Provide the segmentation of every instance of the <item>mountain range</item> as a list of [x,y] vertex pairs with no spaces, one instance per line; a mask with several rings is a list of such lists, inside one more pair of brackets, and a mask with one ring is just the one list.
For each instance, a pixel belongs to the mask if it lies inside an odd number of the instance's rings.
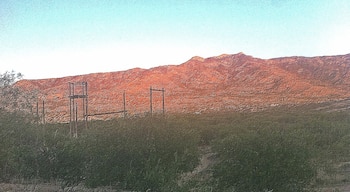
[[[347,99],[350,95],[350,54],[333,56],[299,57],[301,56],[266,59],[256,58],[242,53],[228,54],[206,58],[196,56],[179,65],[166,65],[148,69],[136,68],[124,71],[90,74],[57,78],[18,81],[15,85],[25,89],[38,91],[39,95],[38,102],[45,101],[45,115],[48,122],[69,122],[69,83],[87,82],[88,108],[88,114],[114,112],[124,110],[123,94],[125,93],[125,107],[129,116],[140,115],[150,112],[150,88],[160,90],[164,89],[164,105],[166,113],[198,113],[230,111],[254,111],[281,105],[296,105],[308,103],[317,103]],[[152,109],[154,113],[162,113],[162,91],[152,91]],[[92,118],[99,118],[103,119],[112,118],[121,115],[117,113]],[[81,110],[78,109],[80,119]],[[78,103],[82,99],[76,99]]]

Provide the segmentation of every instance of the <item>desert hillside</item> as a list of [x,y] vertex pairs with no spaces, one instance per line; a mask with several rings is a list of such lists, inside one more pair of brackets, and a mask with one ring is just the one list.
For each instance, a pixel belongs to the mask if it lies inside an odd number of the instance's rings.
[[[91,74],[58,78],[34,80],[20,80],[16,85],[29,90],[37,90],[41,94],[39,101],[45,100],[46,121],[65,122],[69,120],[69,88],[68,82],[88,82],[88,114],[100,113],[123,110],[123,92],[126,96],[126,109],[129,115],[143,114],[150,111],[150,87],[157,89],[165,88],[165,109],[167,113],[198,113],[218,111],[258,110],[267,107],[279,105],[290,105],[346,99],[350,96],[350,54],[334,56],[306,57],[291,57],[268,59],[259,59],[241,53],[231,55],[227,54],[208,58],[194,57],[182,64],[161,66],[149,69],[136,68],[125,71]],[[153,112],[162,112],[162,92],[153,92]],[[104,116],[100,118],[108,118],[118,116],[118,114]]]

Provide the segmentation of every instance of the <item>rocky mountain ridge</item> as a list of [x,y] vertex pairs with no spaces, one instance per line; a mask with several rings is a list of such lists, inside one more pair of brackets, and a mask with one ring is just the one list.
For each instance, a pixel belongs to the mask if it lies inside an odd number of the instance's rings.
[[[39,100],[45,100],[47,122],[65,122],[69,120],[69,114],[68,83],[86,81],[88,85],[88,94],[89,114],[123,110],[123,92],[126,96],[126,108],[128,115],[143,114],[150,111],[150,87],[161,89],[165,88],[165,108],[167,113],[195,113],[223,111],[257,110],[267,107],[279,105],[290,105],[347,99],[350,95],[350,54],[334,56],[304,57],[289,57],[269,59],[261,59],[246,55],[242,53],[236,54],[224,54],[219,56],[204,58],[196,56],[181,65],[168,65],[147,69],[136,68],[125,71],[91,74],[58,78],[34,80],[22,80],[16,83],[17,86],[30,90],[37,90],[41,95]],[[153,92],[153,112],[160,112],[162,108],[162,93]],[[119,115],[115,114],[101,117],[102,119],[111,118]]]

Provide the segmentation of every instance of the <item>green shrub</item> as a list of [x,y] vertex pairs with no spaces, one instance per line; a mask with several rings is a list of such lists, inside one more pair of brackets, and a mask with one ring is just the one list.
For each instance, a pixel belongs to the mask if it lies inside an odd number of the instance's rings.
[[177,177],[183,172],[192,170],[198,164],[198,156],[197,147],[198,139],[196,135],[190,130],[174,127],[165,120],[155,118],[151,119],[147,118],[136,119],[121,123],[115,122],[105,123],[89,130],[84,139],[87,158],[86,163],[85,185],[92,187],[110,185],[129,190],[145,191],[149,189],[153,191],[162,191],[166,188],[172,188],[176,187]]
[[37,159],[39,165],[38,170],[39,177],[45,181],[56,180],[61,182],[63,186],[69,186],[78,184],[83,181],[84,161],[84,146],[80,145],[80,140],[61,135],[56,135],[51,133],[47,133],[44,140],[39,147]]
[[227,138],[217,145],[217,150],[219,155],[220,161],[216,166],[214,172],[214,176],[218,181],[218,185],[221,190],[232,188],[238,192],[256,192],[272,190],[278,192],[291,192],[302,191],[310,182],[315,175],[315,169],[312,165],[310,159],[309,151],[304,147],[295,142],[286,135],[280,133],[266,132],[260,133],[251,133]]
[[32,160],[33,155],[32,150],[35,145],[35,133],[29,121],[20,113],[11,112],[5,111],[0,109],[0,180],[4,181],[8,181],[12,178],[32,177],[35,170],[33,167],[27,167],[26,164]]

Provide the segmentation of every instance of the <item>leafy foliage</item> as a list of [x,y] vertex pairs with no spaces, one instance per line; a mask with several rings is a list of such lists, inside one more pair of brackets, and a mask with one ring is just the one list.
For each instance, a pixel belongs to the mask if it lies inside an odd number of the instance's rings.
[[36,93],[33,91],[29,92],[21,89],[15,86],[15,82],[21,79],[24,76],[20,73],[16,73],[13,71],[9,72],[6,72],[2,74],[0,74],[0,109],[9,111],[13,112],[14,111],[20,111],[29,112],[34,99],[36,97]]

